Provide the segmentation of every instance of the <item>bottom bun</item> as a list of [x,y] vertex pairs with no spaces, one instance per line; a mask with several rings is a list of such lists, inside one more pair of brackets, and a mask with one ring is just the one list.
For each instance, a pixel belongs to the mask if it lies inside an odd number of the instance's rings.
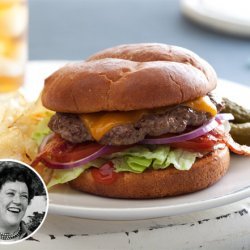
[[217,150],[202,158],[197,160],[193,165],[191,169],[187,171],[180,171],[171,166],[163,170],[148,170],[140,174],[125,172],[119,176],[119,177],[113,184],[104,184],[96,182],[92,177],[91,170],[87,170],[77,178],[69,183],[72,188],[85,192],[101,196],[117,198],[146,199],[180,195],[182,194],[194,192],[208,187],[218,181],[228,170],[230,161],[230,156],[228,148]]

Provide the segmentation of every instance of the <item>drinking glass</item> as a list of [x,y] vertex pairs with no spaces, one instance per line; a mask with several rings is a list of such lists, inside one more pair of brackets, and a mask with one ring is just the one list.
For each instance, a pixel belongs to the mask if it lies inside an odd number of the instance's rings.
[[27,37],[28,15],[28,5],[27,0],[0,0],[0,93],[12,92],[18,89],[22,85],[24,81],[25,65],[27,61]]

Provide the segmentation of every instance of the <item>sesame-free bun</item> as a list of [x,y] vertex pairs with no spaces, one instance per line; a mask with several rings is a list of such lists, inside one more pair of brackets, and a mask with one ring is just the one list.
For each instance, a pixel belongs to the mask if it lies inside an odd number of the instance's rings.
[[58,112],[81,113],[85,113],[103,111],[112,111],[116,110],[123,111],[145,109],[174,105],[205,95],[216,87],[217,80],[215,72],[210,65],[191,51],[178,47],[161,44],[134,44],[115,47],[96,54],[84,62],[71,63],[66,65],[54,73],[45,80],[45,85],[42,94],[42,99],[43,105],[47,108]]
[[147,170],[140,174],[125,172],[119,176],[119,177],[113,184],[103,184],[95,181],[91,173],[91,170],[87,170],[76,179],[69,182],[70,186],[74,189],[80,190],[80,191],[96,195],[107,197],[119,198],[142,199],[156,198],[179,195],[194,192],[208,187],[218,181],[228,170],[230,159],[229,151],[227,147],[223,149],[217,150],[202,158],[197,160],[190,170],[186,171],[177,170],[173,167],[169,167],[164,170]]
[[158,43],[139,43],[135,44],[126,44],[120,45],[100,51],[93,55],[86,60],[89,61],[96,60],[106,58],[117,58],[122,59],[139,62],[162,61],[177,62],[191,65],[196,68],[203,72],[209,82],[216,82],[216,76],[215,72],[212,67],[208,63],[193,52],[187,49],[181,47],[170,45]]

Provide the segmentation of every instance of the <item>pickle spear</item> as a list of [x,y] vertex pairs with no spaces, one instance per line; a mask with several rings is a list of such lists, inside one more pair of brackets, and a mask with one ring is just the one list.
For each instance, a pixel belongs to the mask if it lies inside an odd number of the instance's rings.
[[234,123],[246,123],[250,122],[250,110],[245,108],[230,100],[229,99],[224,97],[223,100],[225,104],[225,106],[222,112],[229,113],[233,114],[234,118],[233,124]]
[[230,133],[233,139],[237,142],[242,145],[246,145],[250,146],[250,122],[248,122],[246,123],[238,124],[230,123],[231,127]]

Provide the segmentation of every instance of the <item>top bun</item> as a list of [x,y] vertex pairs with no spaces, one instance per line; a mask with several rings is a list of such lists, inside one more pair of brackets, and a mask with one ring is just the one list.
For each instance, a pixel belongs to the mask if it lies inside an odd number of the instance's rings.
[[132,44],[119,46],[102,51],[87,59],[88,61],[68,64],[54,73],[45,80],[45,84],[42,96],[43,105],[47,108],[58,112],[79,113],[84,113],[104,111],[124,111],[155,108],[179,104],[196,98],[205,95],[216,87],[217,81],[216,73],[208,63],[190,51],[179,47],[153,43],[154,44]]

